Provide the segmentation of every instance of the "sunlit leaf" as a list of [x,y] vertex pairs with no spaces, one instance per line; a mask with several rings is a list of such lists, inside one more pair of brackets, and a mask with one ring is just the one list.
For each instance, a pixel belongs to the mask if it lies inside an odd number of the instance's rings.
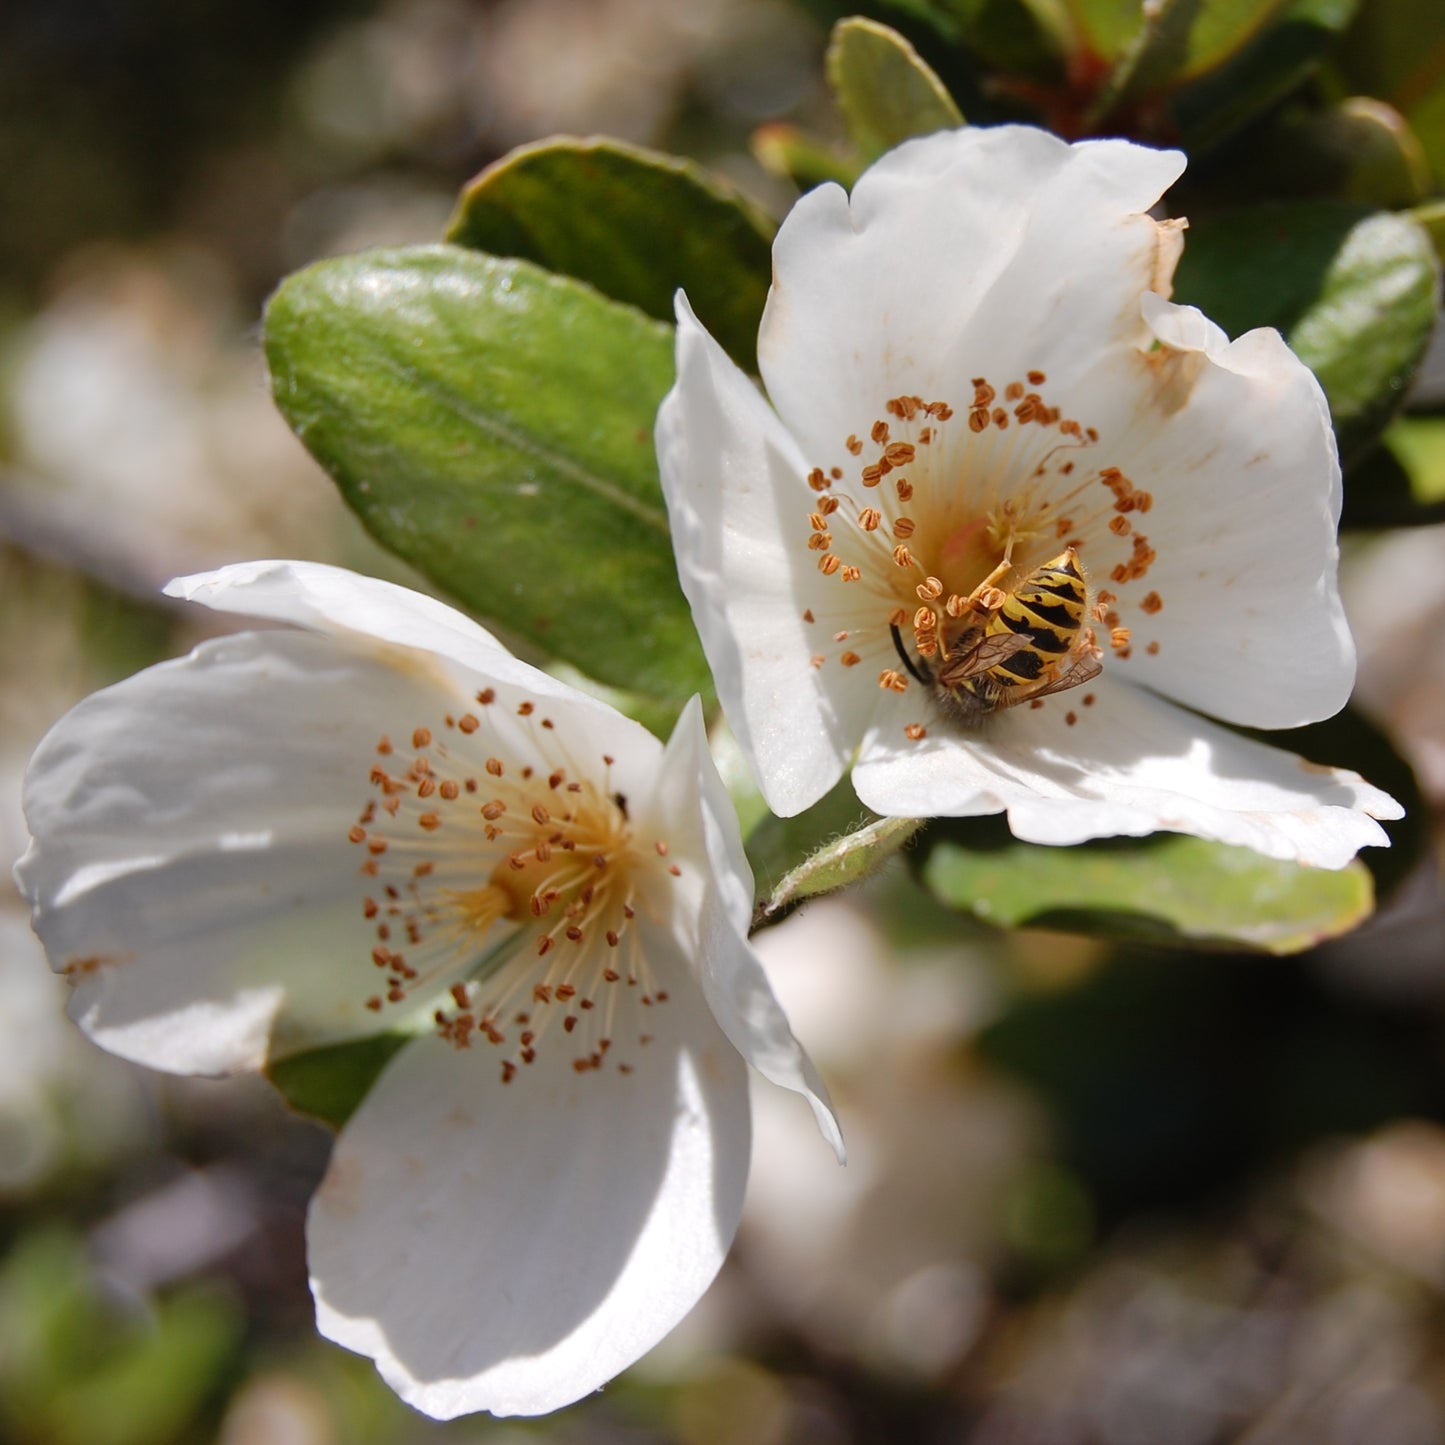
[[827,79],[844,117],[852,140],[867,161],[873,159],[907,139],[962,125],[963,116],[939,79],[905,38],[885,25],[859,17],[841,20],[833,31],[825,62]]
[[654,414],[673,377],[671,330],[575,282],[524,263],[441,246],[376,252],[322,262],[290,277],[268,304],[265,341],[277,405],[376,538],[477,612],[601,682],[679,703],[708,687],[708,673],[677,578],[652,441]]
[[905,818],[878,818],[823,844],[781,878],[756,907],[759,923],[772,922],[801,901],[852,885],[870,875],[905,845],[923,825],[922,820]]
[[925,844],[922,880],[939,900],[980,920],[1002,927],[1047,927],[1114,938],[1137,939],[1200,947],[1225,945],[1280,954],[1295,952],[1354,928],[1371,913],[1374,898],[1370,871],[1358,861],[1337,872],[1268,859],[1253,851],[1170,833],[1139,839],[1106,839],[1066,849],[1015,841],[993,820],[937,827]]
[[1394,423],[1386,434],[1385,443],[1404,468],[1409,478],[1411,499],[1419,506],[1445,506],[1445,417],[1406,417]]
[[700,320],[741,366],[754,371],[756,336],[770,279],[773,220],[728,182],[687,161],[611,140],[560,137],[521,147],[482,171],[463,191],[447,232],[448,241],[499,256],[520,258],[583,281],[610,298],[633,305],[657,319],[672,321],[675,290],[684,288]]

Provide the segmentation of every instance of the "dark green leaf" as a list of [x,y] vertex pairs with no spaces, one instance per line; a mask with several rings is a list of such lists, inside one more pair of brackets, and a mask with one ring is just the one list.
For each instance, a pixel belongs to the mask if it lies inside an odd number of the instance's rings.
[[1268,859],[1248,849],[1224,846],[1184,835],[1159,834],[1143,839],[1108,839],[1069,848],[1055,848],[1018,842],[995,820],[936,825],[921,845],[923,881],[940,901],[993,925],[1047,927],[1102,936],[1202,947],[1230,946],[1279,954],[1295,952],[1354,928],[1372,912],[1373,890],[1370,871],[1358,861],[1336,872]]
[[376,537],[466,604],[538,647],[610,685],[678,703],[708,686],[708,673],[676,575],[652,441],[653,416],[673,376],[670,330],[572,280],[515,260],[500,261],[452,246],[377,252],[322,262],[289,278],[268,304],[265,341],[277,405]]
[[1295,89],[1334,46],[1358,8],[1359,0],[1289,0],[1276,8],[1268,24],[1248,38],[1246,44],[1172,93],[1170,110],[1188,148],[1197,152],[1217,143]]
[[1375,97],[1400,111],[1420,140],[1437,178],[1445,180],[1445,7],[1436,0],[1373,0],[1362,6],[1332,61],[1339,82],[1347,92]]
[[907,139],[963,125],[963,117],[940,80],[901,34],[874,21],[856,17],[840,21],[833,31],[825,62],[827,79],[847,124],[850,136],[866,160],[873,159]]
[[700,320],[743,368],[755,371],[756,336],[770,279],[773,221],[730,184],[687,161],[613,141],[555,138],[517,149],[482,172],[463,191],[447,234],[448,241],[499,256],[520,258],[586,282],[605,295],[670,323],[676,289],[685,289]]
[[401,1048],[413,1040],[412,1034],[384,1033],[340,1044],[331,1045],[270,1062],[265,1073],[292,1108],[339,1130],[358,1106],[384,1068]]
[[1320,201],[1261,207],[1209,216],[1192,225],[1176,278],[1175,299],[1198,306],[1233,336],[1258,325],[1275,325],[1319,378],[1327,396],[1345,459],[1362,454],[1397,410],[1429,340],[1435,317],[1439,267],[1426,234],[1409,218],[1342,203]]
[[995,69],[1045,82],[1056,81],[1062,76],[1062,61],[1072,37],[1070,18],[1054,0],[950,0],[950,8],[958,16],[960,37],[968,47]]

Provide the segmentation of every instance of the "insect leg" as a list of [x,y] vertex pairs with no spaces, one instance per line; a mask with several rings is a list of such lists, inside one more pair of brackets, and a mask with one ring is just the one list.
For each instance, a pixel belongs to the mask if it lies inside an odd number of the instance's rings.
[[896,624],[890,624],[890,630],[896,650],[906,670],[916,681],[925,686],[930,686],[933,682],[932,672],[922,660],[912,658],[904,647],[899,628]]

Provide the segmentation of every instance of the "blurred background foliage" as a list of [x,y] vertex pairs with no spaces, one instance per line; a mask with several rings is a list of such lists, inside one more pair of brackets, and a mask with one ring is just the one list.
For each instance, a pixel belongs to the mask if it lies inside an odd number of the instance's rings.
[[[155,600],[169,576],[247,556],[302,555],[417,580],[367,536],[269,401],[256,318],[282,276],[318,258],[453,238],[578,274],[557,237],[532,225],[528,250],[496,240],[551,192],[528,184],[549,153],[456,203],[466,181],[512,148],[556,132],[606,135],[701,162],[742,220],[725,234],[742,271],[801,184],[851,175],[924,116],[1039,120],[1069,135],[1118,134],[1190,148],[1192,169],[1173,203],[1194,222],[1180,287],[1234,330],[1264,319],[1284,329],[1329,387],[1349,462],[1344,587],[1362,658],[1355,716],[1319,735],[1317,756],[1351,763],[1414,804],[1393,854],[1368,859],[1383,907],[1358,931],[1283,958],[1219,951],[1191,908],[1193,951],[1057,931],[995,932],[986,919],[1087,926],[1090,902],[988,833],[935,830],[856,893],[816,902],[758,938],[780,992],[840,1102],[853,1158],[838,1172],[791,1101],[760,1090],[749,1208],[733,1259],[686,1326],[607,1392],[544,1422],[428,1422],[397,1403],[362,1362],[315,1338],[302,1258],[304,1206],[326,1162],[327,1134],[289,1114],[263,1083],[162,1080],[99,1054],[76,1034],[9,882],[0,885],[0,1436],[19,1445],[398,1445],[416,1440],[727,1443],[965,1441],[985,1445],[1431,1444],[1445,1438],[1445,915],[1438,865],[1445,773],[1445,368],[1419,357],[1437,306],[1430,242],[1445,236],[1445,12],[1431,0],[1220,0],[1140,6],[1120,0],[903,0],[860,8],[915,49],[831,28],[853,10],[821,0],[328,0],[236,6],[168,0],[15,0],[0,10],[0,764],[0,862],[23,850],[18,778],[44,727],[84,693],[192,643],[202,622]],[[774,828],[753,847],[768,888],[809,843]],[[1341,347],[1332,318],[1369,295],[1378,345]],[[587,279],[614,298],[638,276],[621,270]],[[858,820],[846,799],[817,835]],[[1318,248],[1304,285],[1297,236]],[[742,283],[716,303],[758,304]]]

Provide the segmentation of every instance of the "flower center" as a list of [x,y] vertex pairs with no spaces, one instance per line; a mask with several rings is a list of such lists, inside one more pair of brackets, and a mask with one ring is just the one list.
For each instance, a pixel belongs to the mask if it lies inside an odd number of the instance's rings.
[[[929,687],[945,712],[971,722],[1022,702],[1041,707],[1045,698],[1096,677],[1107,651],[1120,663],[1132,656],[1134,630],[1163,609],[1162,597],[1139,587],[1157,556],[1138,523],[1154,499],[1116,467],[1094,463],[1099,433],[1046,402],[1042,371],[999,387],[976,377],[971,404],[961,413],[949,402],[904,395],[887,400],[866,441],[851,434],[843,445],[857,465],[812,469],[807,541],[821,573],[838,584],[835,601],[803,616],[833,637],[811,657],[813,667],[875,665],[879,688],[907,694],[912,679]],[[920,721],[903,729],[915,741],[927,735]],[[1151,637],[1143,647],[1152,656],[1160,647]]]
[[372,795],[347,837],[364,852],[362,912],[376,935],[371,960],[384,982],[365,1002],[374,1011],[441,1000],[432,1017],[438,1034],[459,1049],[481,1041],[501,1050],[503,1082],[534,1061],[545,1034],[559,1028],[574,1049],[573,1066],[580,1074],[614,1064],[625,1074],[633,1067],[613,1054],[616,1039],[643,1047],[651,1041],[642,1011],[669,1000],[652,978],[633,926],[655,876],[680,877],[663,840],[645,848],[636,841],[624,797],[610,788],[611,756],[575,761],[535,702],[524,700],[512,710],[489,689],[476,694],[477,710],[442,717],[438,730],[417,725],[407,742],[381,737],[370,772]]

